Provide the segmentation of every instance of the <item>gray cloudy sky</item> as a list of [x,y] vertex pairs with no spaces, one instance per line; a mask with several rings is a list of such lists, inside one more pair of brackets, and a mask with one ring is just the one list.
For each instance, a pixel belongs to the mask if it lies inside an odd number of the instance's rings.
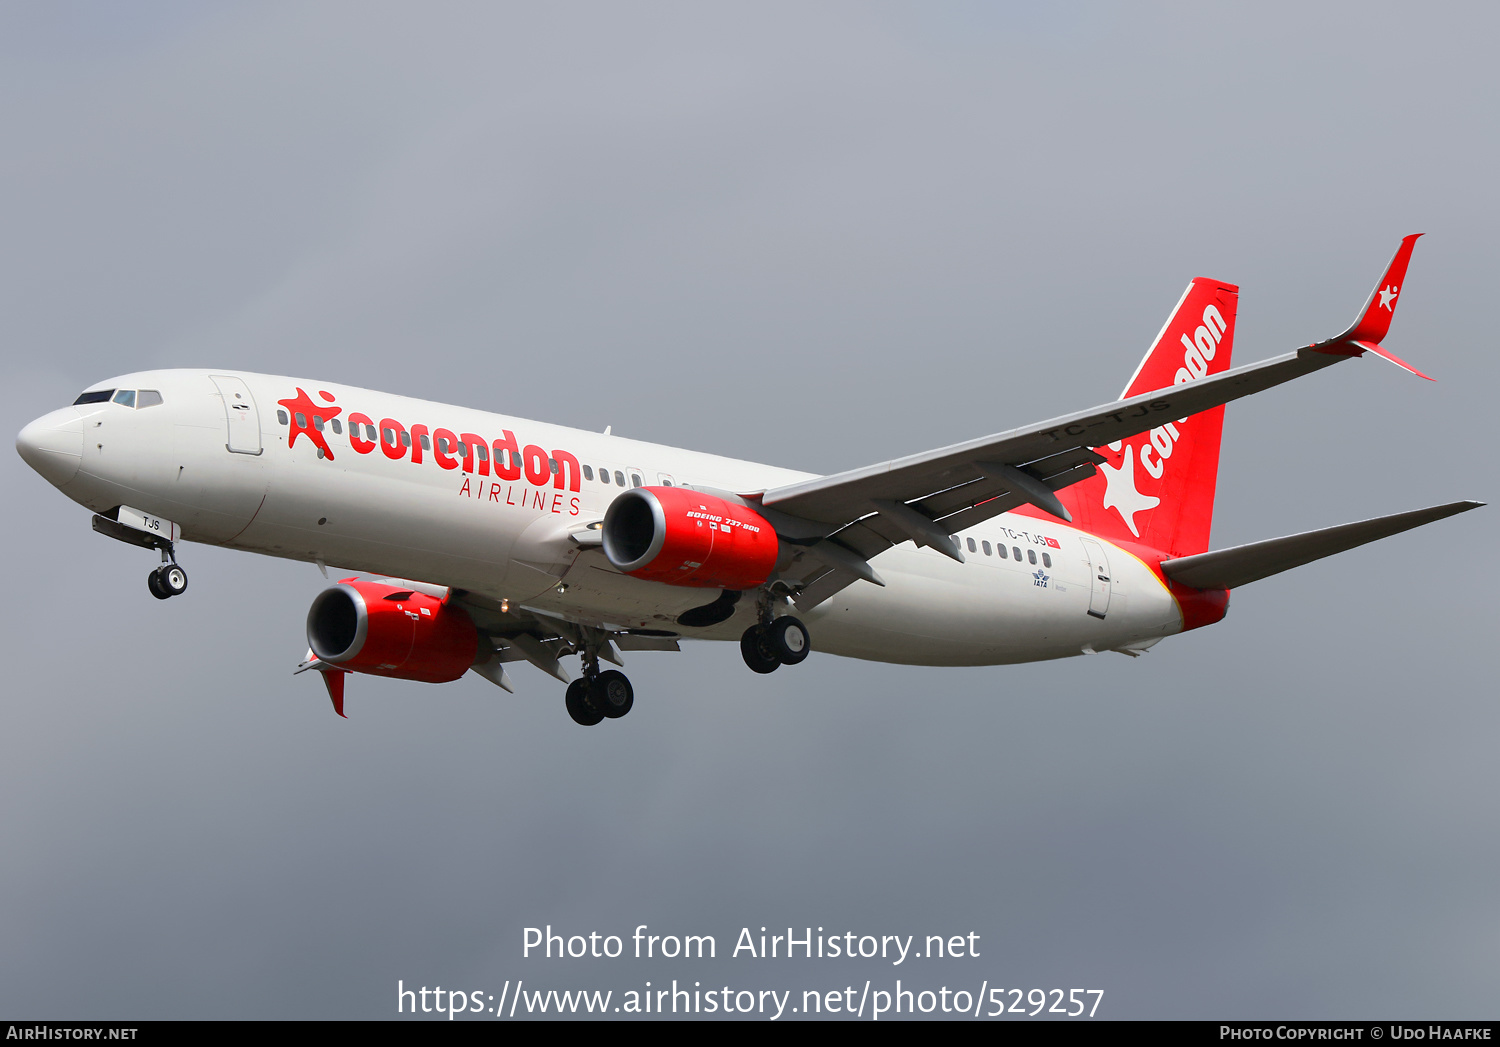
[[[1433,385],[1364,359],[1230,407],[1214,543],[1219,546],[1460,498],[1494,498],[1497,92],[1492,5],[1071,5],[1064,11],[1008,4],[9,4],[0,6],[0,327],[9,432],[110,375],[159,365],[231,367],[325,378],[807,469],[842,469],[1036,420],[1115,397],[1190,276],[1209,275],[1243,285],[1236,358],[1250,362],[1336,332],[1350,320],[1403,233],[1424,231],[1389,345],[1440,380]],[[1484,557],[1497,510],[1485,509],[1237,591],[1227,620],[1130,660],[1112,655],[1003,669],[903,669],[821,656],[763,679],[724,644],[629,658],[638,706],[627,720],[584,731],[565,716],[558,684],[524,667],[513,697],[472,676],[445,688],[352,678],[348,722],[334,717],[318,681],[293,677],[307,605],[324,583],[313,567],[190,545],[188,595],[160,605],[143,586],[151,556],[91,534],[86,514],[8,454],[0,462],[11,526],[0,766],[0,1017],[388,1017],[407,986],[637,989],[674,978],[747,989],[996,987],[1102,989],[1108,1017],[1494,1017],[1500,950],[1495,602]],[[760,962],[726,957],[741,926],[907,935],[979,933],[978,960]],[[549,924],[569,932],[715,934],[721,958],[700,964],[522,959],[522,927]]]

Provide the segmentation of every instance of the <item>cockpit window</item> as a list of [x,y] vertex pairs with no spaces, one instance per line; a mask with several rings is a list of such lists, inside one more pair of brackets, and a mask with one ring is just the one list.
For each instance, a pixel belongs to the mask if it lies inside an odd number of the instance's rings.
[[113,402],[129,408],[134,408],[136,398],[136,394],[134,390],[119,390],[113,398]]
[[142,409],[163,404],[163,398],[159,391],[155,390],[142,389],[137,392],[135,405],[137,409]]
[[113,397],[115,390],[111,389],[109,390],[88,391],[83,393],[74,401],[74,405],[82,405],[108,402]]

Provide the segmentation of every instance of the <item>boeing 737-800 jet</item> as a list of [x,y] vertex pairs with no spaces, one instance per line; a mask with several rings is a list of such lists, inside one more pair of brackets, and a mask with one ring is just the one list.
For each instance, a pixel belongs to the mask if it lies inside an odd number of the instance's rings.
[[[634,690],[620,671],[621,652],[677,649],[680,638],[738,640],[748,668],[766,674],[818,650],[871,660],[930,665],[994,665],[1109,651],[1136,656],[1166,636],[1221,620],[1231,588],[1480,505],[1463,501],[1217,551],[1208,551],[1224,403],[1371,352],[1420,374],[1382,347],[1417,236],[1408,236],[1351,328],[1335,337],[1254,365],[1231,367],[1239,288],[1212,279],[1193,279],[1117,402],[987,437],[833,475],[814,475],[332,383],[224,370],[153,370],[106,380],[21,430],[17,450],[39,474],[92,512],[95,531],[162,553],[147,585],[162,600],[187,590],[177,543],[197,541],[363,572],[318,594],[307,617],[308,652],[299,669],[319,671],[340,716],[348,672],[438,683],[472,672],[513,691],[507,664],[524,660],[565,682],[567,712],[586,726],[630,712]],[[578,680],[559,663],[580,656]]]

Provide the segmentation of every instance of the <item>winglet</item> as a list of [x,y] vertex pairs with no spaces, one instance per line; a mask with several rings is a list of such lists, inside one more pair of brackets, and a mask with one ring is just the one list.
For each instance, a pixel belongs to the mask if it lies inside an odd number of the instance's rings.
[[1387,334],[1402,287],[1415,242],[1422,234],[1411,234],[1402,239],[1401,244],[1380,281],[1376,284],[1354,324],[1341,334],[1308,347],[1313,350],[1334,355],[1360,356],[1368,350],[1426,380],[1434,380],[1379,344]]
[[1423,234],[1412,234],[1403,238],[1401,244],[1381,280],[1372,291],[1357,321],[1334,341],[1348,340],[1378,345],[1387,333],[1405,277],[1415,242]]
[[1384,358],[1417,376],[1431,381],[1435,380],[1406,362],[1395,354],[1373,342],[1357,341],[1353,344]]

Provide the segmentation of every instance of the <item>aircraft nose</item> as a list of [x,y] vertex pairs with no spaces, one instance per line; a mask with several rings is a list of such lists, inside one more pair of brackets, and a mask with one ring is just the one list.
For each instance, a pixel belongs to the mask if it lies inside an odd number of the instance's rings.
[[67,407],[46,414],[25,426],[17,436],[16,445],[18,454],[39,474],[55,486],[62,487],[72,480],[80,467],[83,444],[83,420],[76,408]]

